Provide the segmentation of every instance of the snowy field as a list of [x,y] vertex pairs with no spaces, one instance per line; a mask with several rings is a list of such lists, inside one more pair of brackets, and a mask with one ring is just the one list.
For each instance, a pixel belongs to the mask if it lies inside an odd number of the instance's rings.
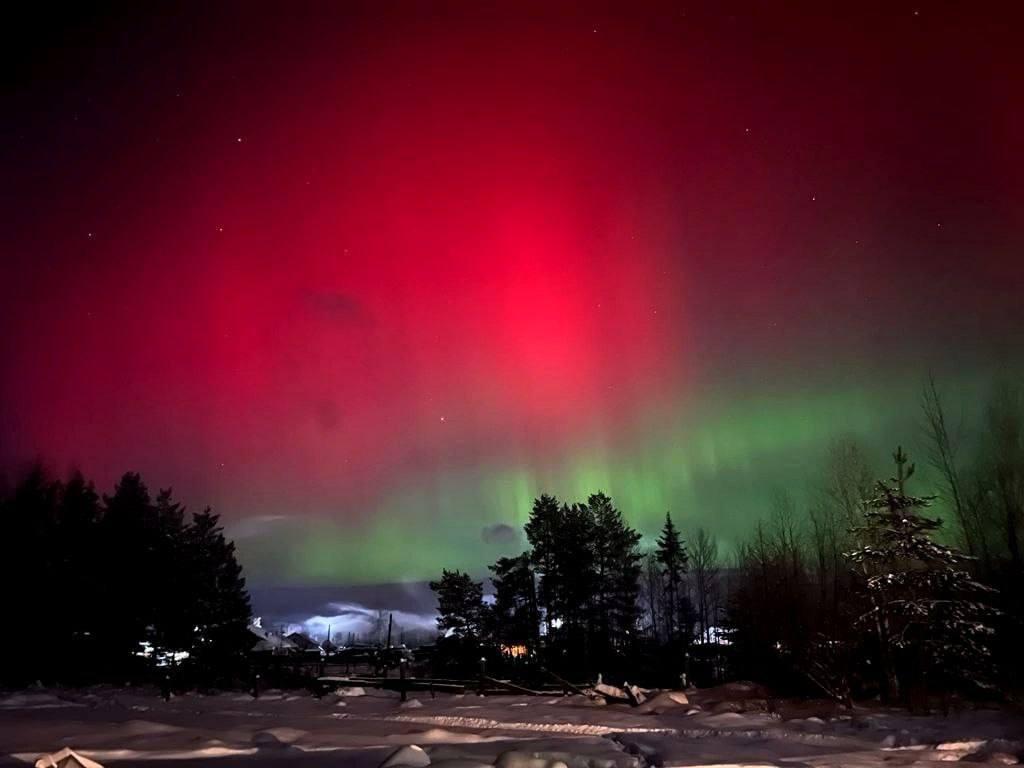
[[877,709],[838,710],[825,703],[769,704],[751,687],[735,685],[688,694],[661,694],[643,707],[597,704],[578,696],[547,698],[508,696],[490,697],[419,694],[404,705],[394,693],[367,691],[365,695],[331,695],[320,699],[271,691],[256,700],[246,694],[184,695],[165,702],[152,691],[107,688],[73,692],[40,691],[0,694],[0,766],[31,765],[40,754],[68,746],[106,766],[130,766],[157,761],[207,768],[268,768],[280,766],[380,766],[397,748],[414,744],[391,762],[443,768],[477,768],[486,765],[514,768],[621,768],[649,766],[791,766],[795,768],[928,765],[960,760],[994,765],[1014,764],[1024,756],[1024,720],[1018,712],[966,711],[944,716],[919,717]]

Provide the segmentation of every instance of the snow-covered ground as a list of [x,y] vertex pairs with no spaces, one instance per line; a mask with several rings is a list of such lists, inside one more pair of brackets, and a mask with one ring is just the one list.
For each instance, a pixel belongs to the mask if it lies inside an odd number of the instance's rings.
[[0,694],[0,766],[31,764],[40,754],[68,746],[106,766],[131,766],[158,759],[207,768],[264,768],[355,765],[376,768],[401,746],[416,745],[424,750],[405,750],[398,762],[429,763],[435,768],[473,768],[486,765],[514,768],[638,768],[645,766],[792,766],[796,768],[900,768],[959,760],[1005,765],[1024,757],[1024,720],[1018,712],[966,711],[948,716],[919,717],[875,708],[844,712],[826,704],[766,702],[755,689],[735,686],[681,695],[661,695],[642,707],[597,704],[579,697],[536,698],[513,696],[487,697],[420,694],[404,704],[392,693],[369,691],[364,695],[332,695],[319,700],[307,695],[268,692],[256,700],[247,694],[184,695],[165,703],[155,692],[121,689]]

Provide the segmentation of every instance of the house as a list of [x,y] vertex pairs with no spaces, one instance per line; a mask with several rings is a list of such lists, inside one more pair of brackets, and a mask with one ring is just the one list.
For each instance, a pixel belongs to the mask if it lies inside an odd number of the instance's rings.
[[258,654],[287,655],[297,651],[297,646],[291,641],[282,635],[263,628],[258,618],[247,628],[253,642],[249,652]]
[[303,655],[320,656],[325,652],[320,645],[303,633],[297,632],[293,632],[283,638],[292,643],[297,651]]

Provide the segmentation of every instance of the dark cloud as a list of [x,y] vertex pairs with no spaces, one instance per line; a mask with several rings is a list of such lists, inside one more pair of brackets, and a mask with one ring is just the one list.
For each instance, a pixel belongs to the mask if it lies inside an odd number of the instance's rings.
[[486,543],[490,544],[501,543],[511,543],[517,540],[518,536],[518,530],[504,523],[493,524],[482,529],[482,540]]
[[315,418],[320,427],[325,431],[332,431],[338,428],[341,422],[341,410],[337,404],[331,400],[324,399],[315,404]]
[[306,302],[311,312],[329,321],[340,324],[367,324],[370,320],[369,312],[363,303],[353,296],[345,293],[330,291],[309,292],[306,296]]

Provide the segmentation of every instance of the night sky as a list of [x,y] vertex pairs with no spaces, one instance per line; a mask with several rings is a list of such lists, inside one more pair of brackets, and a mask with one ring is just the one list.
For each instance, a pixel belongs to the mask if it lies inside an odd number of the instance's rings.
[[425,579],[447,565],[480,573],[496,556],[522,551],[521,529],[533,497],[547,491],[572,500],[602,488],[648,536],[670,509],[685,531],[704,524],[729,548],[768,507],[774,487],[809,495],[831,438],[859,436],[880,469],[897,441],[918,450],[917,393],[930,369],[973,422],[992,375],[1018,375],[1024,367],[1024,10],[1014,3],[410,3],[140,3],[6,20],[0,122],[0,462],[7,472],[38,455],[60,472],[77,465],[107,491],[124,470],[139,470],[153,489],[170,485],[193,509],[212,504],[236,539],[251,584],[338,585]]

